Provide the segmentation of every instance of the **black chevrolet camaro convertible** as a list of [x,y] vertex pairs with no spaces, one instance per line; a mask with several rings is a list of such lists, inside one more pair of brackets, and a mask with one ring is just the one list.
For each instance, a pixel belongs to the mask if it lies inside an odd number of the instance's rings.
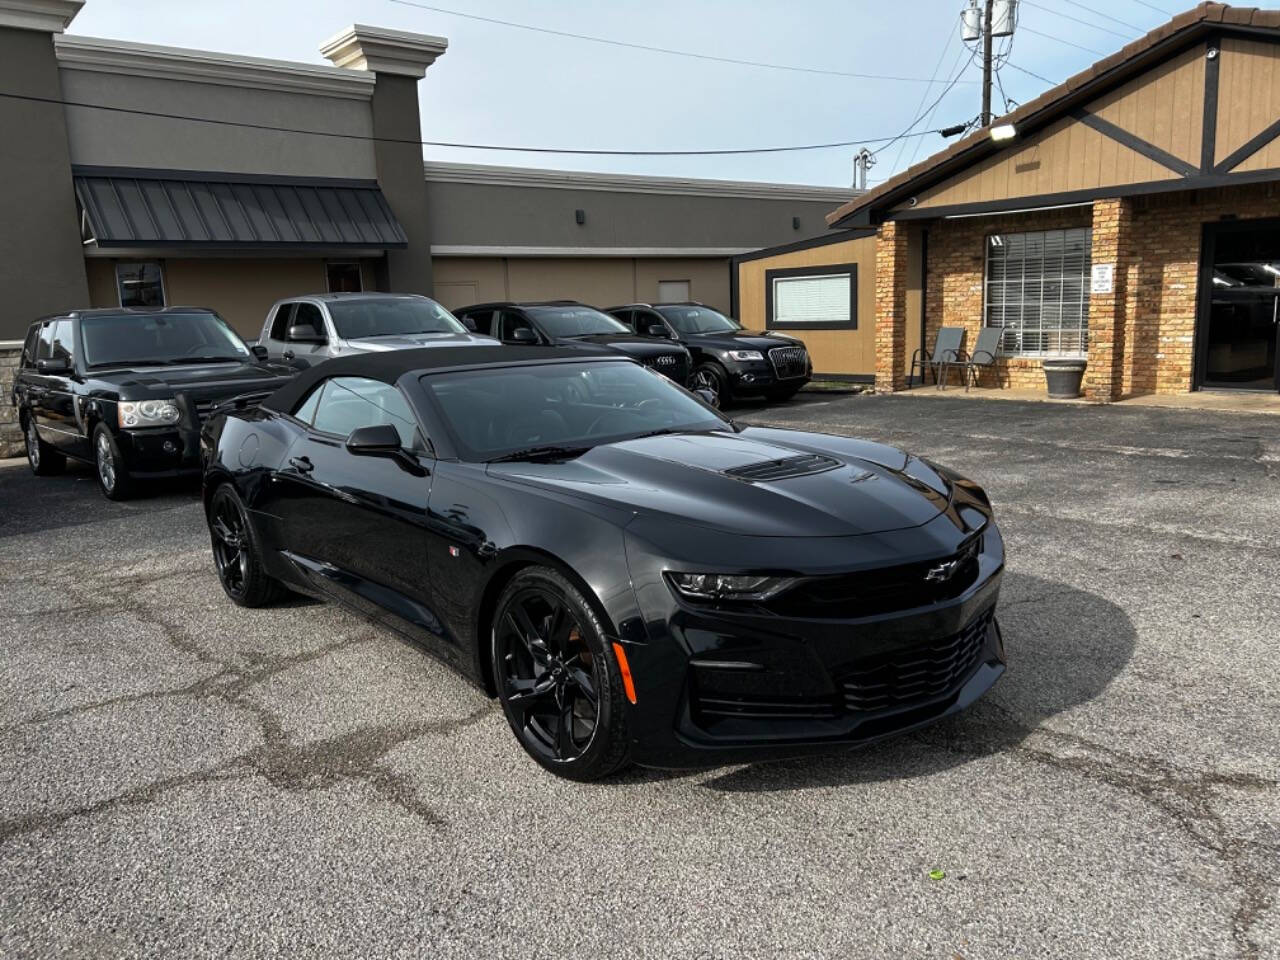
[[565,777],[593,780],[632,762],[659,767],[683,767],[790,756],[864,743],[926,724],[963,709],[986,691],[1005,670],[1001,636],[994,616],[1004,559],[1004,546],[982,488],[946,469],[881,444],[842,437],[736,425],[689,392],[623,356],[573,349],[472,346],[339,358],[309,369],[254,408],[229,411],[205,424],[205,500],[217,573],[230,599],[246,607],[268,603],[286,588],[336,600],[421,642],[500,701],[519,742],[541,765]]

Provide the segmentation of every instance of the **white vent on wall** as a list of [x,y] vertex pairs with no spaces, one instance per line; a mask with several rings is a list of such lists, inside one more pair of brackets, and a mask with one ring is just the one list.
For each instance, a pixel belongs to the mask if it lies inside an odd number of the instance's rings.
[[851,274],[774,278],[772,322],[777,325],[788,324],[846,323],[850,321],[851,293]]

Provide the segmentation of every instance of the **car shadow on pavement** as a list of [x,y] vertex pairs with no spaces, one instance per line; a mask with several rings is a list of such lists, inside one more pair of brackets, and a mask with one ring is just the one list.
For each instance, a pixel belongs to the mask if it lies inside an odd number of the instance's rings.
[[905,779],[934,774],[977,758],[1013,749],[1052,716],[1097,699],[1130,660],[1136,644],[1136,630],[1122,608],[1092,593],[1062,583],[1026,575],[1006,573],[997,614],[1003,633],[1009,669],[993,689],[966,711],[909,735],[889,739],[857,750],[738,767],[703,782],[703,787],[728,792],[761,792]]

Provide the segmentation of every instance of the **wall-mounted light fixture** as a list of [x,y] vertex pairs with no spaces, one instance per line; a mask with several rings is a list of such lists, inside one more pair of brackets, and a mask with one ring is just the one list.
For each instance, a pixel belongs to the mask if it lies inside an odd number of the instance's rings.
[[1007,123],[990,127],[989,133],[992,140],[999,142],[1007,141],[1013,139],[1017,134],[1017,128],[1012,124]]
[[580,208],[575,210],[574,215],[576,224],[581,225],[585,224],[585,210]]
[[792,226],[793,230],[799,230],[801,226],[801,219],[797,216],[792,216]]

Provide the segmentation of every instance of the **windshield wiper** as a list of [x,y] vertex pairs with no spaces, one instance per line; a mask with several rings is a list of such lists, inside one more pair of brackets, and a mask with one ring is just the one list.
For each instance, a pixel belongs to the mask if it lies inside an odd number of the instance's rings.
[[568,459],[579,456],[594,448],[590,446],[541,445],[530,447],[491,459],[490,463],[525,461],[544,459]]
[[178,365],[192,363],[217,362],[244,362],[249,358],[243,357],[220,355],[198,355],[173,358],[155,362],[170,365]]

